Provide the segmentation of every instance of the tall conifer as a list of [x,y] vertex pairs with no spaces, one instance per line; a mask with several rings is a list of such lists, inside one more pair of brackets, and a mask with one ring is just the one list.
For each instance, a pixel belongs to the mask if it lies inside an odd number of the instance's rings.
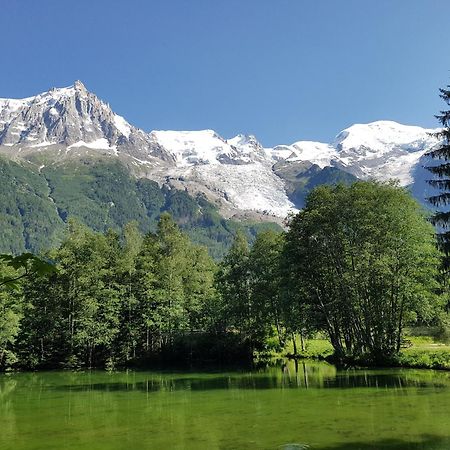
[[[426,168],[437,177],[427,181],[430,185],[442,191],[442,192],[429,198],[429,202],[436,206],[444,207],[450,204],[450,109],[441,111],[436,117],[443,126],[442,130],[434,135],[441,140],[439,146],[426,154],[443,162],[437,165]],[[450,210],[446,209],[435,213],[432,219],[433,223],[439,227],[438,240],[441,247],[447,256],[447,265],[449,264],[448,257],[450,253]],[[450,105],[450,85],[445,89],[440,89],[440,96],[449,107]]]

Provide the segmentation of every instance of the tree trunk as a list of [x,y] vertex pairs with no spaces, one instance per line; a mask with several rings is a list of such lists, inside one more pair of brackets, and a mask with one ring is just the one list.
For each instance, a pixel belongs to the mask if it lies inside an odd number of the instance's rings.
[[301,347],[301,351],[304,352],[305,350],[304,340],[302,332],[300,332],[300,339]]
[[293,348],[294,354],[295,355],[297,355],[297,349],[296,338],[295,333],[292,333]]

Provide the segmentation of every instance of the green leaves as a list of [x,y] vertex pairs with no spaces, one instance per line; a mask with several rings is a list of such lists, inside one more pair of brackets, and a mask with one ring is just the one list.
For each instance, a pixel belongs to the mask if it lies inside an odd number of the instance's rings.
[[[447,269],[450,265],[450,238],[447,232],[450,222],[448,209],[444,212],[442,208],[448,206],[450,202],[450,165],[448,161],[450,158],[450,110],[442,111],[436,117],[441,123],[443,127],[440,131],[433,135],[440,140],[439,144],[431,151],[425,155],[442,161],[440,164],[426,167],[431,173],[435,175],[434,179],[428,181],[429,184],[435,188],[442,191],[438,194],[428,198],[428,200],[432,205],[441,207],[441,210],[434,215],[433,221],[439,228],[439,232],[438,241],[439,245],[446,255],[444,259],[444,265]],[[440,89],[441,97],[447,105],[450,105],[450,89]]]
[[295,297],[303,304],[310,326],[316,327],[327,332],[337,352],[360,356],[366,354],[388,355],[398,351],[403,327],[409,318],[418,317],[427,318],[439,302],[434,294],[437,288],[436,279],[439,255],[435,247],[433,228],[425,219],[419,206],[405,190],[392,183],[358,182],[351,186],[319,187],[309,195],[305,209],[291,220],[284,256],[286,263],[286,284],[290,286],[289,291],[298,293]]
[[0,254],[0,262],[3,262],[7,266],[13,268],[20,273],[14,277],[0,277],[0,286],[4,285],[13,289],[18,289],[20,285],[19,280],[27,276],[33,275],[42,276],[55,272],[56,269],[54,265],[30,253],[23,253],[22,255],[16,256]]

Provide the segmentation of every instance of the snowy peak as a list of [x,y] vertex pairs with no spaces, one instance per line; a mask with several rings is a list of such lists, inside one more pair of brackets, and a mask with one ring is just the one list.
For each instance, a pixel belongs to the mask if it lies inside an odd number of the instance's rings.
[[0,99],[0,152],[18,158],[26,158],[30,153],[39,152],[48,147],[63,158],[67,155],[76,157],[94,152],[120,157],[138,176],[144,176],[175,188],[184,189],[193,194],[200,192],[218,204],[224,214],[232,215],[244,211],[255,211],[264,215],[283,217],[299,203],[297,195],[313,175],[323,183],[329,173],[334,176],[341,170],[362,179],[374,178],[381,180],[397,178],[403,186],[414,182],[424,154],[437,144],[436,138],[430,134],[434,131],[387,121],[353,125],[339,133],[331,144],[300,140],[292,144],[264,148],[255,136],[242,134],[226,139],[212,130],[184,131],[154,131],[147,133],[131,125],[122,117],[114,113],[108,104],[86,89],[81,81],[76,81],[72,86],[52,89],[36,96],[23,99]]
[[307,161],[317,165],[321,168],[332,165],[332,161],[338,157],[338,154],[335,148],[331,145],[318,142],[306,141],[299,141],[291,145],[277,146],[271,149],[270,153],[273,159],[276,161],[284,160],[289,162],[302,161]]
[[437,144],[437,140],[433,134],[436,130],[404,125],[391,121],[377,121],[367,124],[355,124],[339,133],[332,144],[336,149],[338,153],[332,164],[345,170],[360,178],[373,178],[381,180],[387,180],[393,178],[398,179],[403,186],[413,183],[413,170],[422,156]]
[[250,164],[256,161],[262,161],[266,159],[265,151],[261,145],[254,136],[239,135],[232,139],[226,140],[222,137],[212,130],[186,131],[169,131],[157,130],[150,133],[151,137],[163,148],[171,155],[177,166],[182,167],[201,165],[233,164],[232,165]]
[[225,140],[218,135],[212,130],[188,131],[179,131],[157,130],[149,134],[171,155],[178,166],[187,166],[201,164],[217,164],[217,155],[231,150]]
[[378,121],[366,124],[355,124],[339,133],[332,144],[341,152],[356,151],[361,150],[361,153],[372,153],[383,154],[395,148],[410,152],[421,150],[436,139],[429,135],[437,130],[426,129],[416,126],[403,125],[392,121]]
[[87,92],[87,91],[84,85],[80,80],[76,80],[74,83],[73,88],[76,90],[83,92]]
[[94,149],[116,154],[122,150],[136,157],[145,158],[152,156],[155,152],[162,157],[157,146],[146,133],[132,126],[122,117],[114,113],[109,105],[100,100],[96,95],[88,91],[81,81],[76,81],[72,86],[61,88],[54,88],[36,96],[23,99],[0,99],[0,145],[8,146],[35,147],[42,147],[54,145],[63,145],[69,150],[80,147]]
[[267,153],[261,144],[254,135],[248,135],[240,134],[232,138],[227,140],[227,143],[231,145],[235,149],[234,156],[235,163],[242,164],[246,164],[257,161],[261,162],[267,160]]

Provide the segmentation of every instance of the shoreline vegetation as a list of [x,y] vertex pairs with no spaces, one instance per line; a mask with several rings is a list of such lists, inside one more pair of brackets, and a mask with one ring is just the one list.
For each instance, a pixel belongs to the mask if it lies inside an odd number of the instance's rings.
[[434,230],[421,208],[408,191],[395,184],[369,181],[349,185],[321,186],[310,192],[304,209],[290,218],[287,232],[266,231],[259,234],[251,246],[243,233],[237,232],[232,246],[221,261],[215,261],[204,247],[193,244],[168,214],[161,214],[156,231],[143,236],[136,223],[127,224],[120,233],[111,230],[100,234],[74,221],[69,222],[66,238],[61,245],[42,255],[2,256],[0,263],[0,371],[12,370],[149,368],[154,367],[249,364],[263,361],[272,355],[318,358],[350,366],[393,366],[450,369],[450,347],[444,344],[450,332],[448,289],[442,254],[438,249]]
[[[435,328],[426,329],[421,326],[420,333],[429,333],[427,334],[417,334],[416,330],[411,330],[411,334],[405,336],[404,343],[400,352],[391,359],[387,359],[381,363],[365,359],[353,359],[349,357],[342,359],[337,359],[333,353],[333,348],[330,343],[326,338],[313,338],[304,342],[304,350],[299,349],[295,355],[292,351],[292,347],[281,355],[289,359],[325,361],[341,367],[353,367],[357,368],[372,367],[386,367],[428,369],[450,371],[450,342],[447,338],[437,335],[431,336],[429,332],[438,333]],[[296,347],[300,348],[299,338]]]

